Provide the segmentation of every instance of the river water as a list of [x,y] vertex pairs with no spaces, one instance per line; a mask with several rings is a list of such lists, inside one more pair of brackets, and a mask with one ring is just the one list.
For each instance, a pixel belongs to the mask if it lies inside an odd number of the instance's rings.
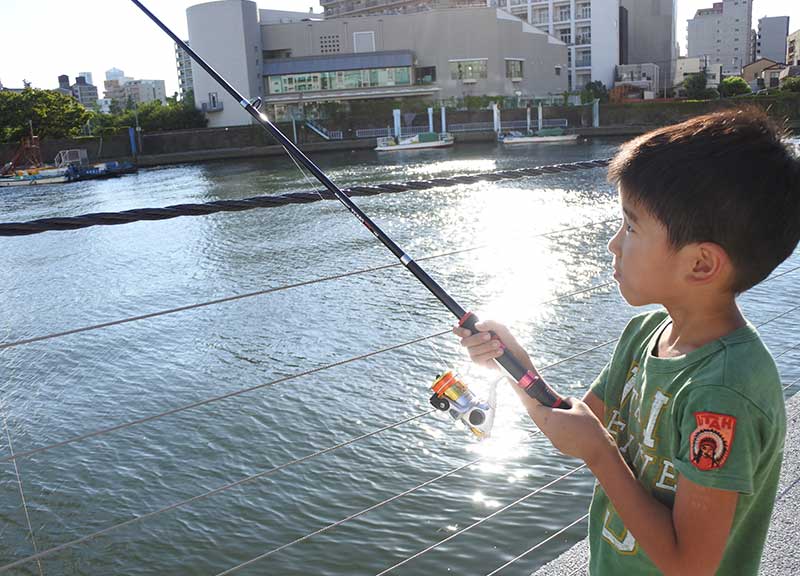
[[[110,529],[11,570],[17,574],[215,574],[264,554],[237,574],[320,575],[377,574],[409,558],[390,573],[486,575],[586,513],[594,479],[583,470],[512,505],[576,467],[578,462],[558,455],[535,431],[505,383],[500,385],[493,438],[480,444],[444,414],[428,414],[429,384],[442,369],[453,368],[482,395],[498,375],[471,366],[450,334],[398,346],[448,329],[455,321],[404,268],[393,266],[220,304],[0,350],[1,458],[251,387],[258,389],[25,457],[0,463],[0,565]],[[465,307],[508,323],[541,367],[566,359],[544,374],[564,394],[581,395],[608,358],[615,338],[634,311],[608,284],[610,259],[605,247],[619,215],[614,189],[605,182],[605,169],[361,198],[357,203]],[[8,342],[132,316],[397,263],[391,255],[337,202],[329,202],[0,239],[0,341]],[[5,191],[0,196],[0,220],[7,221],[282,193],[312,188],[289,160],[270,158],[149,169],[122,179]],[[617,148],[616,141],[504,149],[488,143],[380,156],[371,151],[319,155],[316,159],[338,185],[424,178],[607,157]],[[792,310],[760,328],[788,384],[800,377],[800,314],[799,253],[795,253],[770,280],[741,297],[742,307],[756,325]],[[526,575],[583,537],[584,521],[503,569],[501,574]],[[204,495],[196,500],[118,528],[113,525]],[[257,478],[207,496],[208,492],[258,474]],[[291,376],[332,364],[337,366],[295,378]],[[341,364],[337,363],[386,348],[390,350]],[[384,502],[347,522],[339,521]]]

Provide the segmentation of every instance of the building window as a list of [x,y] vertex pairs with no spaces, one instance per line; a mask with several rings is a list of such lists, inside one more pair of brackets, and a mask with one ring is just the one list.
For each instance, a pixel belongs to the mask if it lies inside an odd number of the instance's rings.
[[269,76],[265,82],[268,94],[275,94],[297,92],[335,90],[411,85],[411,67],[398,67],[394,68],[364,69],[350,70]]
[[471,60],[449,61],[451,80],[457,80],[474,82],[479,79],[487,79],[487,59],[481,59],[479,60]]
[[214,109],[218,108],[218,93],[216,92],[210,92],[208,95],[208,100],[209,108]]
[[561,22],[570,20],[571,16],[570,15],[570,9],[569,5],[565,6],[560,6],[558,9],[558,21],[562,21]]
[[561,74],[562,68],[560,65],[556,65],[554,68],[555,74],[556,76],[560,76]]
[[427,84],[431,84],[436,82],[436,69],[435,65],[430,67],[421,67],[415,68],[414,73],[415,83],[424,85]]
[[557,31],[558,36],[561,41],[567,44],[571,44],[572,42],[570,28],[562,28]]
[[375,36],[373,31],[368,31],[364,32],[353,32],[353,45],[355,53],[366,52],[375,52]]
[[290,58],[292,53],[290,49],[278,49],[276,50],[264,50],[262,53],[262,59],[265,60],[275,59]]
[[508,59],[505,61],[506,67],[506,78],[514,80],[523,78],[523,60],[514,60]]
[[591,4],[579,4],[576,6],[577,16],[578,19],[591,19]]

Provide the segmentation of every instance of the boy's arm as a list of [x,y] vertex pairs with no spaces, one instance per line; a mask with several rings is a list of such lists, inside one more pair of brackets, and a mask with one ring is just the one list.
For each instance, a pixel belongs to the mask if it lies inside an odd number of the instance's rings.
[[674,506],[672,510],[660,503],[643,488],[623,459],[616,446],[612,446],[596,459],[587,463],[613,504],[619,517],[647,555],[665,575],[713,575],[720,563],[732,524],[738,499],[738,493],[701,486],[681,476],[678,483]]
[[586,403],[570,398],[571,406],[568,410],[546,408],[520,391],[518,393],[531,417],[557,448],[563,453],[583,459],[599,481],[623,523],[632,534],[647,555],[665,575],[689,575],[694,576],[713,575],[720,562],[731,527],[739,493],[704,487],[681,476],[679,481],[673,510],[662,504],[645,490],[622,457],[614,440]]
[[590,390],[587,391],[582,400],[591,410],[600,422],[605,422],[604,417],[605,406],[604,401]]

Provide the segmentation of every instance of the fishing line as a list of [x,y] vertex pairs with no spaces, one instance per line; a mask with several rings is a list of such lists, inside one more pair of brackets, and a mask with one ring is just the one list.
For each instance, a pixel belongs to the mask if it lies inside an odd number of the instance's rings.
[[[477,317],[465,309],[457,302],[416,262],[391,239],[383,230],[331,181],[329,177],[271,122],[267,116],[259,111],[262,102],[260,98],[249,101],[207,63],[189,46],[138,0],[130,0],[160,28],[191,58],[232,97],[297,161],[303,165],[329,191],[344,205],[353,216],[373,234],[458,320],[460,325],[473,332],[477,332],[475,325],[478,321]],[[537,374],[527,368],[506,349],[496,360],[509,374],[525,393],[544,405],[556,408],[567,408],[568,404]]]

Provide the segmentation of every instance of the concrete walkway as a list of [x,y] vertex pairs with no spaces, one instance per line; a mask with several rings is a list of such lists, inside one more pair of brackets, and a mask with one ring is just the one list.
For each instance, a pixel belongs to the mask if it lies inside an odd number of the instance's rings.
[[[762,561],[760,573],[765,576],[796,576],[800,569],[800,470],[800,394],[796,394],[786,402],[787,420],[787,434],[782,471],[775,507]],[[560,556],[535,572],[532,576],[588,576],[588,542],[584,539]]]

